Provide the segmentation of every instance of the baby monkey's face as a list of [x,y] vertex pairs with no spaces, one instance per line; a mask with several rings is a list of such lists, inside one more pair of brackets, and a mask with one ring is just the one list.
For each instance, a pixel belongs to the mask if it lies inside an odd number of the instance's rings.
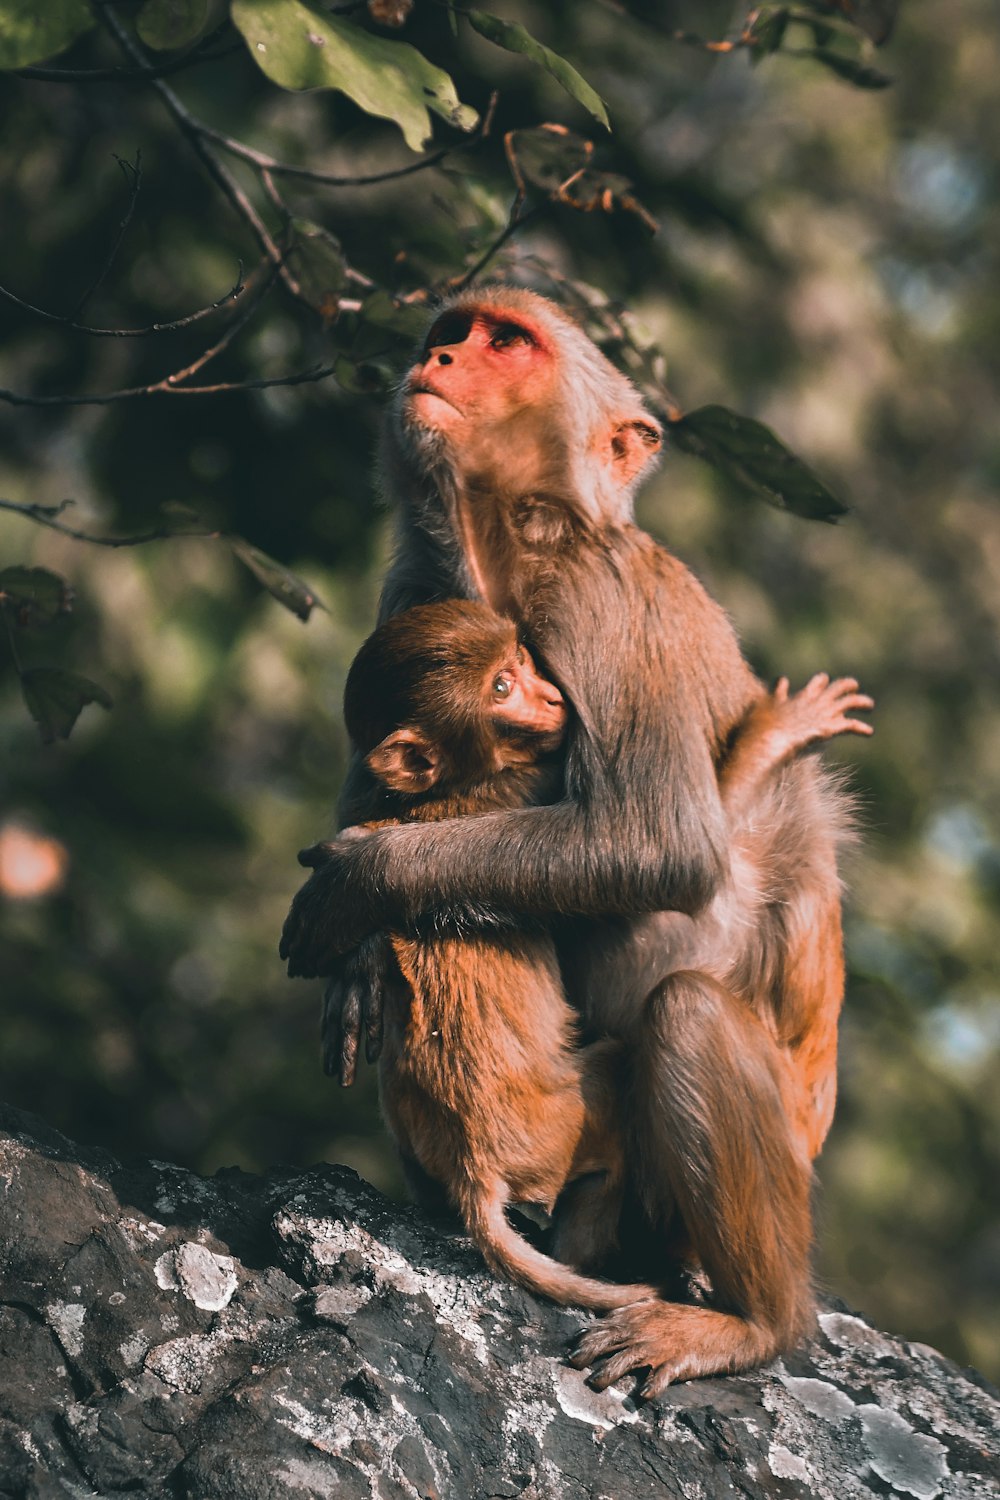
[[506,750],[514,750],[514,743],[528,738],[524,748],[524,760],[558,748],[565,731],[567,712],[565,701],[559,689],[540,674],[529,652],[523,645],[515,643],[508,657],[489,673],[484,687],[489,716],[498,734],[509,743]]
[[364,759],[370,771],[388,788],[412,797],[471,789],[512,767],[530,767],[562,746],[569,710],[559,688],[542,675],[527,648],[519,640],[515,624],[478,601],[454,600],[416,607],[385,622],[361,649],[349,676],[344,704],[355,743],[374,737],[364,720],[396,722]]

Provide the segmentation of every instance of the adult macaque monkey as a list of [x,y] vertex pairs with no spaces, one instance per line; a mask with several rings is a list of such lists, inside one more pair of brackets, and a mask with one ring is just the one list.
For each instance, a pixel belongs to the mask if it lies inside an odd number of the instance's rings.
[[[654,1287],[596,1281],[531,1247],[509,1224],[504,1210],[512,1203],[539,1203],[551,1212],[568,1182],[582,1185],[556,1242],[575,1266],[600,1265],[616,1246],[626,1172],[623,1043],[606,1037],[580,1048],[551,933],[504,930],[391,937],[401,983],[389,985],[379,1079],[382,1110],[411,1177],[415,1166],[443,1188],[490,1265],[530,1289],[561,1302],[607,1311],[656,1297]],[[436,821],[549,802],[559,794],[567,707],[558,689],[541,677],[511,622],[480,602],[453,600],[413,608],[384,622],[363,645],[348,675],[343,709],[352,744],[388,797],[377,827],[405,821]],[[786,680],[754,704],[738,729],[719,776],[723,804],[737,843],[756,786],[807,744],[843,732],[871,732],[847,711],[872,706],[851,678],[831,684],[824,673],[791,698]],[[760,881],[748,882],[730,893],[728,912],[746,921],[754,916]],[[712,929],[702,937],[708,963],[715,938]]]
[[[468,929],[528,919],[579,918],[561,951],[570,991],[592,1033],[622,1037],[634,1064],[627,1125],[633,1141],[632,1174],[645,1213],[668,1253],[689,1247],[711,1280],[707,1306],[655,1300],[615,1311],[583,1337],[575,1362],[603,1361],[590,1379],[599,1388],[646,1367],[645,1395],[656,1395],[672,1380],[748,1368],[793,1343],[812,1324],[810,1166],[829,1128],[835,1097],[836,1031],[843,981],[836,844],[844,819],[843,799],[813,758],[797,759],[760,786],[746,822],[754,831],[753,864],[768,873],[765,900],[754,925],[725,922],[726,872],[738,881],[717,776],[732,734],[763,689],[743,659],[731,624],[684,566],[633,524],[631,494],[661,445],[659,428],[633,389],[568,317],[544,298],[508,287],[463,293],[438,317],[400,389],[386,431],[383,474],[400,507],[400,544],[381,599],[382,619],[416,603],[458,595],[482,599],[516,619],[529,646],[576,711],[566,752],[565,799],[553,805],[395,828],[319,845],[299,857],[314,871],[293,902],[281,944],[292,975],[330,975],[342,956],[381,929],[450,921]],[[712,902],[721,950],[711,972],[687,966],[685,914],[702,913]],[[356,765],[340,808],[344,823],[378,816],[369,778]]]

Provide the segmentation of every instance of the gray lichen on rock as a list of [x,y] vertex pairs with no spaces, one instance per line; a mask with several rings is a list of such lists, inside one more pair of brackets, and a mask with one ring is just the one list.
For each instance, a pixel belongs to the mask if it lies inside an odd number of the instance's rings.
[[166,1163],[121,1164],[103,1153],[82,1151],[35,1120],[0,1110],[0,1496],[80,1500],[121,1494],[200,1500],[416,1500],[492,1500],[610,1500],[828,1497],[909,1496],[916,1500],[985,1500],[998,1494],[1000,1399],[984,1382],[928,1349],[880,1333],[846,1311],[827,1310],[811,1343],[754,1375],[678,1385],[656,1403],[638,1407],[626,1385],[598,1395],[564,1362],[563,1351],[585,1315],[547,1305],[491,1276],[468,1242],[391,1203],[343,1167],[253,1177],[233,1169],[204,1180]]

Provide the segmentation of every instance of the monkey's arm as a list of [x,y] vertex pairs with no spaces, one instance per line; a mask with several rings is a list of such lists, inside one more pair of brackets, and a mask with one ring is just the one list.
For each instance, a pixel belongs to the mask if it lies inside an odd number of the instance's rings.
[[330,974],[337,958],[375,929],[412,927],[423,918],[467,929],[558,916],[625,916],[668,909],[694,913],[708,902],[727,868],[729,835],[719,793],[708,696],[718,691],[703,641],[721,632],[724,662],[735,682],[732,694],[746,705],[753,686],[727,622],[674,560],[662,556],[639,533],[607,546],[583,548],[552,577],[528,634],[576,713],[566,757],[566,800],[558,804],[382,830],[352,844],[319,844],[299,857],[314,872],[293,901],[280,946],[292,975]]
[[844,733],[871,735],[872,725],[849,716],[850,711],[873,709],[875,700],[858,690],[858,682],[851,677],[832,681],[826,673],[815,675],[803,689],[790,696],[788,679],[782,677],[775,688],[751,706],[719,771],[719,785],[723,806],[731,822],[745,816],[758,790],[768,776],[808,746]]
[[382,829],[362,839],[321,844],[299,856],[314,872],[294,899],[282,936],[281,955],[289,960],[289,974],[308,977],[330,973],[335,959],[380,927],[409,928],[428,917],[454,927],[476,929],[499,923],[565,914],[588,916],[626,915],[669,908],[695,912],[710,898],[725,866],[725,833],[715,774],[706,748],[701,777],[664,778],[660,757],[645,768],[621,765],[578,801],[461,819]]

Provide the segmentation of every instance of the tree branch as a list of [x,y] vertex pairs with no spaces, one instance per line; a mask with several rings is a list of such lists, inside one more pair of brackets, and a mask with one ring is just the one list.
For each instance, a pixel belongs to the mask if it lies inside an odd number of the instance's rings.
[[374,185],[410,176],[437,165],[450,155],[476,147],[487,138],[491,130],[499,95],[494,91],[477,129],[471,136],[434,152],[415,163],[377,173],[357,175],[338,175],[282,161],[249,146],[200,121],[193,122],[203,137],[262,172],[295,177],[331,186],[344,187]]
[[76,502],[67,499],[56,506],[48,506],[18,502],[0,498],[0,509],[15,513],[78,541],[114,548],[137,546],[149,542],[177,537],[191,537],[217,539],[224,534],[217,529],[195,528],[185,529],[161,528],[138,534],[126,536],[102,536],[72,528],[57,518]]
[[[218,383],[200,386],[180,386],[168,384],[166,380],[147,385],[121,389],[101,394],[33,396],[0,387],[0,401],[14,406],[35,407],[58,407],[108,405],[127,400],[156,395],[189,396],[239,392],[319,382],[335,374],[335,365],[328,365],[284,376]],[[341,306],[356,310],[361,304],[341,302]]]
[[451,280],[447,284],[449,292],[460,292],[470,285],[508,241],[540,212],[539,208],[533,208],[521,213],[520,208],[520,195],[515,201],[508,223],[503,230],[470,269],[460,276]]
[[30,66],[15,70],[15,75],[28,80],[61,84],[118,83],[135,83],[171,75],[201,64],[220,61],[242,50],[242,44],[235,43],[214,53],[197,53],[146,68],[58,69]]
[[240,263],[237,280],[233,287],[215,302],[179,319],[152,324],[142,328],[101,328],[81,323],[68,316],[53,313],[32,304],[0,285],[0,296],[16,306],[38,318],[93,337],[110,338],[140,338],[162,333],[173,332],[186,328],[212,314],[240,296],[245,289],[242,263]]
[[115,158],[129,186],[129,200],[103,265],[95,278],[79,299],[68,319],[71,323],[78,320],[83,310],[100,288],[110,271],[133,216],[142,181],[141,164],[141,151],[137,149],[135,162],[131,163],[120,157]]
[[[287,281],[287,274],[282,265],[284,255],[246,194],[208,146],[203,138],[199,122],[192,116],[172,89],[159,77],[149,77],[150,87],[156,92],[209,175],[253,234],[264,253]],[[142,51],[109,4],[98,4],[94,7],[98,18],[115,39],[124,53],[137,67],[148,68]]]

